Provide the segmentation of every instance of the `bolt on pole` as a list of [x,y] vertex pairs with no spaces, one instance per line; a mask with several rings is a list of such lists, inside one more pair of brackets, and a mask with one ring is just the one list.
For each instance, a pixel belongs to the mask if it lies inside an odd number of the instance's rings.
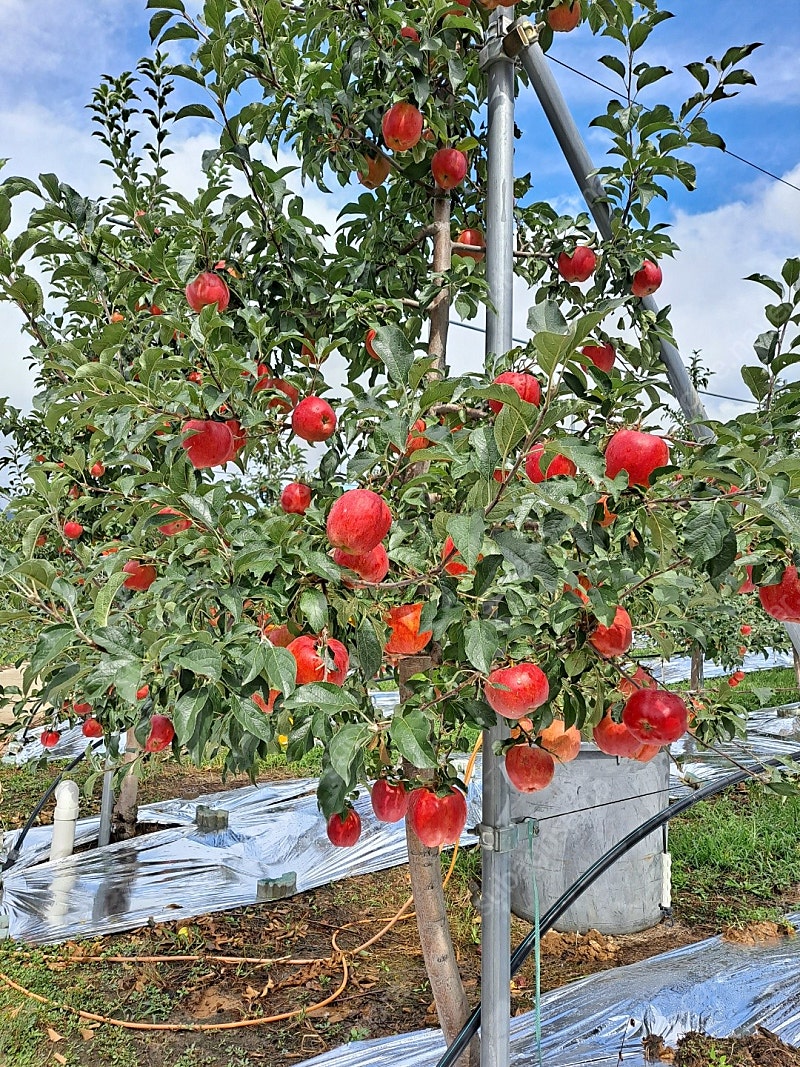
[[[510,791],[499,759],[493,754],[493,743],[508,737],[508,729],[503,723],[484,731],[482,768],[483,802],[481,834],[482,854],[482,930],[481,992],[483,1004],[480,1067],[508,1067],[510,1027],[510,854],[507,843],[510,836]],[[512,347],[514,207],[514,112],[515,74],[513,60],[503,51],[503,41],[512,21],[511,9],[498,8],[491,18],[486,44],[480,56],[481,68],[488,76],[488,176],[485,214],[486,236],[486,275],[492,308],[486,308],[486,354],[503,354]]]

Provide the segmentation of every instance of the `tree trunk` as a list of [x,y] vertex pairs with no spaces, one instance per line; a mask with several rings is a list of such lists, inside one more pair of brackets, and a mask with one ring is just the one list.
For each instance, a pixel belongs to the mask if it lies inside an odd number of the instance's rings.
[[[453,1040],[469,1015],[469,1006],[456,959],[446,910],[439,848],[424,846],[406,821],[406,833],[410,876],[419,937],[425,965],[441,1028],[448,1046]],[[412,675],[429,672],[434,664],[429,656],[403,657],[399,667],[399,686],[401,703],[408,699],[410,693],[406,682]],[[457,1062],[457,1067],[477,1067],[479,1060],[479,1045],[477,1037]],[[425,772],[416,768],[408,770],[417,777],[425,777]]]
[[702,647],[699,643],[695,643],[692,649],[691,660],[691,667],[690,688],[692,692],[698,692],[703,689],[704,679],[704,651]]
[[129,839],[135,836],[138,810],[138,766],[135,762],[142,751],[135,737],[133,729],[129,729],[126,734],[126,748],[123,758],[123,767],[127,768],[121,783],[118,797],[112,813],[112,839],[116,841]]

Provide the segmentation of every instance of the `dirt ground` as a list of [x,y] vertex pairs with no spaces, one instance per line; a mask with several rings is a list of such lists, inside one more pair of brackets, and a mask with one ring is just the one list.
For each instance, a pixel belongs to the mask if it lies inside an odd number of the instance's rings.
[[661,1045],[658,1039],[649,1046],[650,1060],[655,1063],[669,1063],[676,1067],[800,1067],[800,1051],[782,1042],[776,1035],[763,1028],[758,1028],[754,1034],[739,1038],[715,1038],[697,1033],[686,1034],[680,1041],[676,1050]]

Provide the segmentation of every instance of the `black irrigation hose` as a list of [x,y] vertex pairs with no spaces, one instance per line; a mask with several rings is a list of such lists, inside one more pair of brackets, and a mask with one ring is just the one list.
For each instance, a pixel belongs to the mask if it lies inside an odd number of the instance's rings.
[[[659,812],[618,842],[602,856],[572,885],[565,892],[542,917],[538,931],[532,930],[511,955],[511,975],[515,975],[534,949],[537,939],[547,932],[572,904],[607,870],[621,857],[655,830],[661,828],[672,818],[691,808],[696,804],[745,781],[761,768],[781,766],[784,760],[800,761],[800,749],[781,758],[759,763],[747,770],[742,770],[716,782],[711,783]],[[452,1067],[477,1033],[481,1018],[481,1006],[480,1001],[435,1067]]]
[[0,874],[6,871],[18,858],[25,838],[49,798],[57,787],[64,775],[76,767],[86,755],[89,750],[97,748],[102,742],[96,741],[66,765],[51,783],[29,817],[8,856],[0,869]]

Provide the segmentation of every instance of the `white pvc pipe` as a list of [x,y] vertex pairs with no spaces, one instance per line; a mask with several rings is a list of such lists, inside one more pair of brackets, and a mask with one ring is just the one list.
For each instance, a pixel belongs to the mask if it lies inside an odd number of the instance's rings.
[[75,827],[78,816],[79,804],[79,788],[76,782],[68,780],[61,782],[56,789],[56,806],[53,819],[53,832],[49,859],[52,862],[71,855],[74,847]]

